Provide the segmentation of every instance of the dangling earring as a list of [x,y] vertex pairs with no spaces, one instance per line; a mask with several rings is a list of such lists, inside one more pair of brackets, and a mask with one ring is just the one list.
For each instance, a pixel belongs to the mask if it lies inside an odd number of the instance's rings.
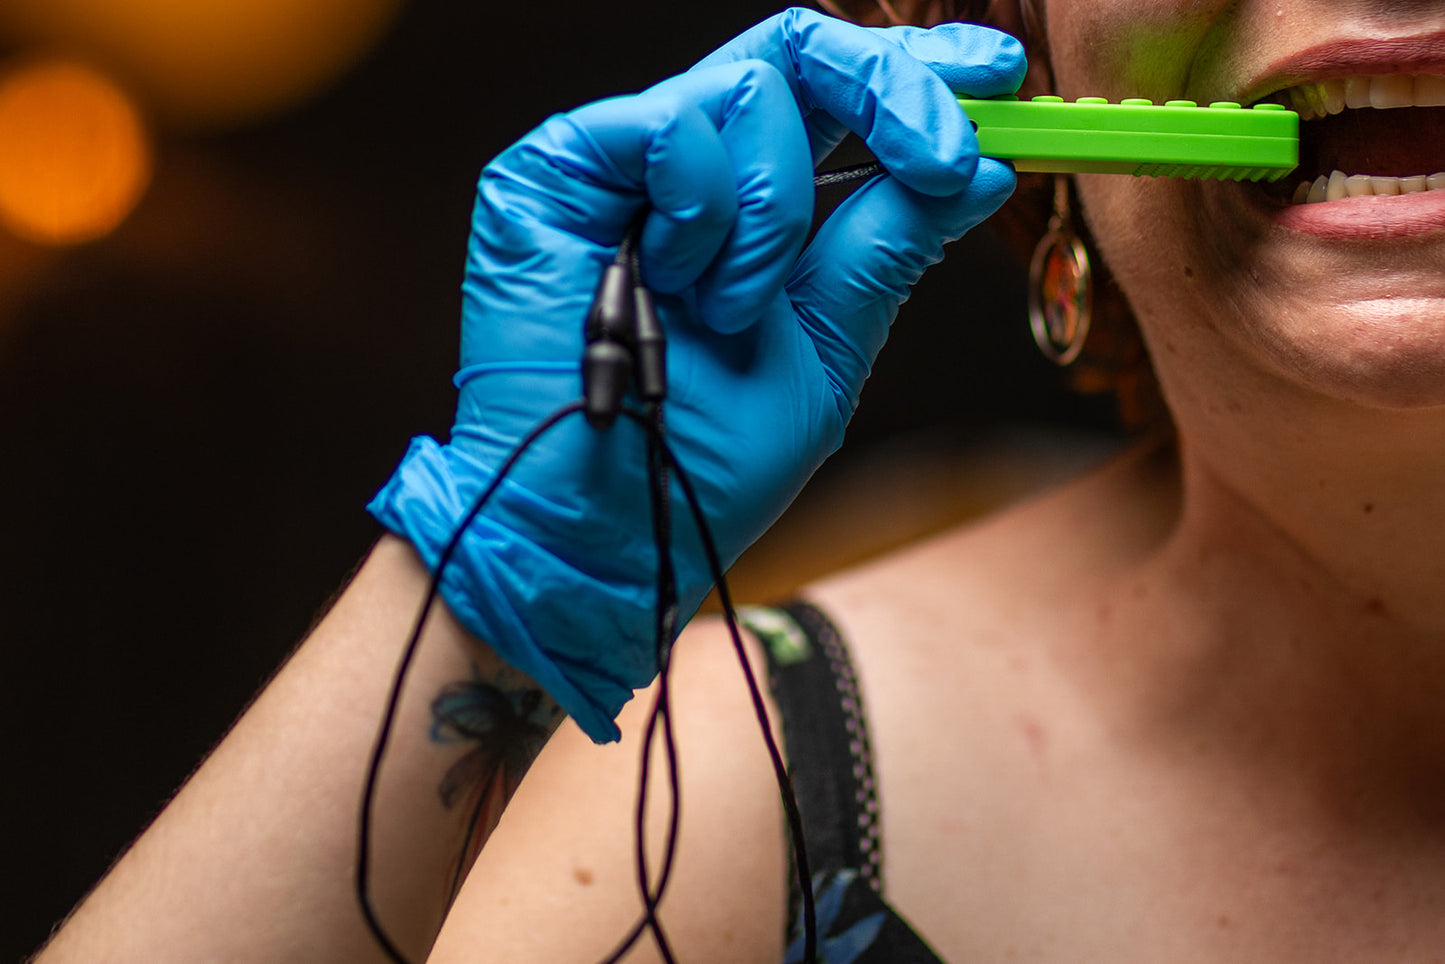
[[1058,174],[1055,181],[1054,210],[1047,232],[1034,250],[1029,269],[1029,319],[1034,340],[1045,356],[1060,366],[1066,366],[1078,357],[1088,333],[1092,315],[1092,273],[1087,250],[1073,229],[1069,209],[1068,179]]

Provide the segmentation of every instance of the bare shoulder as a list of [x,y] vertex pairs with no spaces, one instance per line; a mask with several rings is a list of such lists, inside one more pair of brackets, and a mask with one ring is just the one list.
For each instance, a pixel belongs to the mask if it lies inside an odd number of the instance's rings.
[[1005,683],[1046,658],[1051,641],[1077,634],[1081,619],[1164,540],[1174,524],[1177,500],[1173,451],[1168,446],[1152,445],[1130,449],[1066,484],[984,519],[810,586],[804,594],[831,615],[859,661],[872,715],[886,719],[898,705],[911,715],[935,704],[960,712],[966,706],[986,707],[1000,702],[994,696],[1008,689]]
[[1163,444],[1150,444],[1129,449],[1072,481],[987,517],[854,569],[835,574],[807,588],[807,595],[822,604],[859,637],[925,638],[957,630],[979,639],[989,639],[998,628],[1009,638],[1018,635],[1015,628],[1050,602],[1078,596],[1077,587],[1107,574],[1111,566],[1129,566],[1141,552],[1149,552],[1172,523],[1176,495],[1172,451]]
[[[1003,514],[820,582],[804,593],[836,620],[859,666],[883,797],[884,871],[891,901],[943,947],[961,906],[994,907],[994,901],[967,899],[966,884],[990,885],[986,874],[954,880],[950,867],[998,865],[988,841],[1008,838],[1010,810],[1027,792],[1028,771],[1057,715],[1042,671],[1049,633],[1062,632],[1088,592],[1084,583],[1139,552],[1155,537],[1158,472],[1147,455],[1134,455]],[[639,694],[619,720],[625,734],[620,745],[596,747],[573,726],[564,726],[534,765],[469,877],[437,944],[433,962],[473,960],[487,947],[489,959],[593,962],[604,958],[639,918],[634,825],[641,745],[656,688]],[[671,686],[681,764],[682,830],[675,868],[661,915],[680,959],[774,963],[782,958],[788,847],[774,778],[731,641],[720,621],[702,618],[678,640]],[[649,853],[661,854],[668,805],[663,753],[655,751],[648,814]],[[659,959],[645,938],[630,961]],[[764,676],[756,649],[748,650],[759,680]]]
[[[976,715],[1009,703],[1010,680],[1022,680],[1047,658],[1051,642],[1076,634],[1095,606],[1165,538],[1173,525],[1177,501],[1173,452],[1165,445],[1130,449],[1068,483],[981,520],[811,586],[804,593],[832,616],[858,660],[871,715],[883,726],[895,717],[935,710]],[[906,728],[932,744],[936,735],[912,724]]]
[[880,789],[884,880],[891,900],[936,945],[979,954],[998,951],[949,936],[999,933],[998,920],[983,919],[1025,902],[999,881],[1017,876],[1019,841],[1037,840],[1039,801],[1067,785],[1061,767],[1088,754],[1075,752],[1091,724],[1055,664],[1054,651],[1062,641],[1085,632],[1138,561],[1153,551],[1172,524],[1175,501],[1172,452],[1153,447],[1123,454],[1070,483],[981,521],[811,586],[805,594],[833,618],[857,663]]
[[[639,693],[618,720],[624,734],[620,744],[596,746],[572,724],[564,724],[529,772],[467,880],[433,953],[431,961],[518,960],[591,963],[605,958],[641,917],[634,829],[643,735],[658,688]],[[781,959],[787,900],[787,852],[776,782],[729,635],[719,621],[704,618],[692,624],[677,642],[670,684],[681,778],[681,829],[676,861],[660,913],[670,944],[681,959],[774,963]],[[660,863],[670,805],[666,756],[659,738],[652,755],[646,838],[654,869]],[[643,936],[629,961],[659,960],[650,938]]]

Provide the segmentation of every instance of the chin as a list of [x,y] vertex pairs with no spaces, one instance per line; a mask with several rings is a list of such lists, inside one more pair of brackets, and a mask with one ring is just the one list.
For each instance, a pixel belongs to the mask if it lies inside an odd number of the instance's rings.
[[1301,321],[1262,339],[1273,368],[1307,392],[1369,409],[1413,411],[1435,408],[1445,411],[1445,302],[1434,298],[1413,299],[1402,297],[1351,305],[1349,312],[1333,312],[1322,306],[1296,316]]

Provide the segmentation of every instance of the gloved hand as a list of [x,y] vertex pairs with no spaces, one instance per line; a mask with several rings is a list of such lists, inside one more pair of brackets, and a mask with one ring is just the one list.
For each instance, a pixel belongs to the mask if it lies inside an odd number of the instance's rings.
[[[640,249],[641,275],[655,293],[668,337],[668,439],[697,489],[726,566],[765,531],[842,439],[867,373],[909,288],[951,241],[995,211],[1015,185],[1009,166],[978,157],[973,130],[950,91],[986,97],[1016,91],[1025,70],[1024,52],[1012,37],[971,25],[870,30],[793,8],[746,32],[688,72],[634,96],[606,100],[551,119],[488,165],[480,181],[465,279],[459,409],[449,444],[419,438],[369,508],[384,525],[413,542],[431,569],[468,507],[519,439],[556,408],[580,397],[584,321],[597,281],[636,212],[649,203]],[[625,419],[601,433],[577,416],[550,432],[520,463],[469,531],[443,574],[441,594],[464,626],[537,681],[597,742],[618,738],[614,718],[631,693],[654,677],[655,560],[643,431]],[[853,193],[802,252],[813,212],[812,168],[850,129],[860,134],[888,172]],[[712,584],[693,524],[680,495],[674,498],[673,531],[681,612],[692,614]]]

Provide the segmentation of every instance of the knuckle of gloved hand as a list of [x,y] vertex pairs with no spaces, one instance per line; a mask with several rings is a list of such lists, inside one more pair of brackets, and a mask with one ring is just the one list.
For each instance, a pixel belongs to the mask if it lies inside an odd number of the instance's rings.
[[657,212],[679,226],[699,231],[725,231],[736,215],[738,202],[733,184],[732,164],[712,122],[697,105],[680,95],[668,94],[654,114],[654,124],[649,132],[645,161],[649,200]]
[[809,8],[800,6],[790,6],[763,23],[771,27],[785,38],[795,36],[824,20],[834,21],[834,19]]
[[747,58],[735,62],[722,69],[731,75],[732,82],[727,97],[728,107],[735,111],[761,104],[766,108],[792,101],[791,89],[780,71],[772,64],[760,58]]
[[786,63],[792,65],[794,73],[800,74],[805,71],[800,62],[809,59],[825,62],[850,59],[858,52],[871,44],[872,30],[803,7],[792,7],[773,18],[774,32],[773,42]]
[[734,221],[738,207],[735,195],[709,192],[685,198],[675,196],[670,198],[666,206],[654,202],[656,211],[670,221],[680,230],[690,234],[709,235],[726,233]]
[[572,114],[558,114],[551,117],[492,159],[483,169],[478,181],[478,198],[506,205],[521,205],[528,208],[551,208],[559,199],[580,194],[594,178],[578,176],[596,167],[595,147]]

